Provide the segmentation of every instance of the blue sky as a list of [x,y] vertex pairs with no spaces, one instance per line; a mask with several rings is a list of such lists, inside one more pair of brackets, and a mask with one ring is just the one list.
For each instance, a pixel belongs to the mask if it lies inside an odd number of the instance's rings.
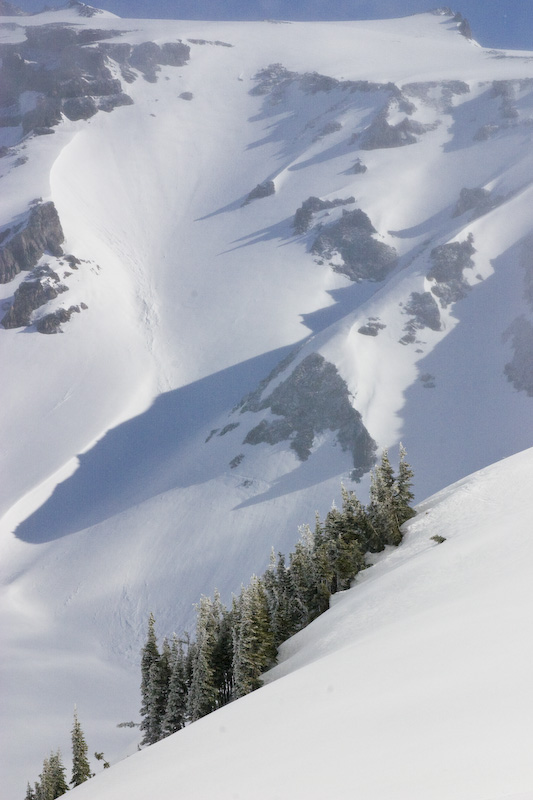
[[[264,18],[303,19],[370,19],[401,16],[426,10],[445,3],[429,0],[102,0],[98,2],[91,0],[93,4],[124,17],[219,19],[260,19]],[[453,10],[458,10],[469,20],[475,37],[483,46],[533,50],[533,0],[458,0]],[[25,11],[40,11],[47,2],[51,5],[60,5],[56,0],[10,0]]]

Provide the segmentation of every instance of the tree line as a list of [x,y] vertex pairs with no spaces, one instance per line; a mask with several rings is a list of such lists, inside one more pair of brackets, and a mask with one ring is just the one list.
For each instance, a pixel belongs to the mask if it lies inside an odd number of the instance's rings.
[[202,596],[196,607],[196,631],[194,641],[187,635],[165,638],[159,650],[153,614],[149,618],[147,639],[141,653],[141,745],[151,745],[216,709],[258,688],[261,684],[261,674],[274,665],[280,644],[306,626],[314,619],[328,609],[330,595],[348,588],[358,573],[367,566],[365,555],[382,551],[386,545],[398,546],[402,540],[401,525],[413,516],[412,470],[407,462],[405,449],[400,445],[398,475],[394,473],[387,451],[383,451],[380,464],[372,471],[368,506],[363,506],[353,492],[341,486],[342,508],[333,506],[322,522],[317,514],[314,529],[304,524],[300,529],[300,539],[288,559],[282,554],[272,554],[268,568],[261,577],[254,575],[227,609],[216,590],[213,597]]

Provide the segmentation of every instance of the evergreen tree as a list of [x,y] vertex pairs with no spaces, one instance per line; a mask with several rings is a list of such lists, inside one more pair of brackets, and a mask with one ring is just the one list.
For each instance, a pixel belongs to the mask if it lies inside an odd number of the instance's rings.
[[188,698],[188,713],[190,720],[194,721],[206,715],[216,708],[218,691],[215,682],[213,663],[213,654],[216,643],[217,624],[213,610],[213,604],[210,598],[203,595],[197,607],[196,636],[196,643],[192,665],[192,673]]
[[30,785],[28,781],[27,786],[26,794],[24,800],[37,800],[36,796],[35,791]]
[[170,665],[171,669],[168,691],[168,696],[165,714],[162,723],[162,735],[167,736],[184,727],[187,721],[187,708],[188,692],[186,668],[186,662],[182,642],[174,635],[171,651]]
[[275,657],[274,635],[270,623],[267,594],[260,578],[253,576],[248,587],[242,589],[240,596],[234,606],[234,659],[233,663],[234,685],[234,697],[237,698],[245,695],[256,689],[261,685],[260,676],[272,663]]
[[77,711],[75,708],[74,713],[74,721],[72,731],[72,777],[70,782],[72,786],[77,786],[89,779],[92,775],[89,762],[87,757],[88,749],[82,729],[78,718]]
[[152,612],[149,617],[147,639],[141,653],[141,691],[142,703],[140,711],[142,718],[140,729],[144,734],[140,745],[149,745],[158,741],[161,737],[161,725],[164,712],[163,700],[166,687],[164,683],[168,668],[168,664],[164,661],[169,658],[166,651],[163,659],[158,649],[155,631],[155,619]]
[[312,601],[310,607],[310,619],[313,619],[326,611],[329,607],[329,602],[334,574],[330,558],[330,546],[325,535],[325,532],[320,520],[318,513],[316,513],[313,537],[313,557],[314,589]]
[[215,590],[213,605],[213,611],[216,623],[216,638],[212,655],[213,678],[217,693],[217,708],[231,701],[233,691],[233,635],[232,630],[233,626],[232,613],[222,604],[218,590]]
[[69,789],[66,779],[66,771],[62,761],[60,750],[50,755],[49,764],[49,780],[52,797],[51,800],[54,800],[67,792]]
[[314,546],[314,537],[309,525],[302,525],[299,529],[300,537],[290,558],[290,571],[296,595],[298,608],[300,613],[299,628],[305,627],[312,619],[312,610],[315,594],[315,572],[313,556]]
[[374,535],[371,542],[371,550],[375,552],[382,550],[385,545],[398,545],[401,541],[402,536],[399,527],[394,500],[394,475],[388,457],[387,450],[383,450],[381,463],[371,474],[370,501],[367,511],[367,515]]
[[286,566],[284,554],[278,553],[277,561],[272,553],[270,565],[261,581],[262,589],[266,596],[268,616],[270,621],[269,626],[272,632],[274,645],[276,648],[284,641],[294,634],[301,626],[304,613],[291,570]]
[[42,771],[39,776],[39,780],[36,786],[38,800],[53,800],[52,795],[52,791],[49,762],[49,758],[44,758],[43,763]]
[[411,490],[412,486],[412,481],[414,474],[410,466],[406,460],[406,450],[400,442],[398,476],[395,489],[394,499],[398,524],[401,525],[417,514],[411,506],[415,496]]

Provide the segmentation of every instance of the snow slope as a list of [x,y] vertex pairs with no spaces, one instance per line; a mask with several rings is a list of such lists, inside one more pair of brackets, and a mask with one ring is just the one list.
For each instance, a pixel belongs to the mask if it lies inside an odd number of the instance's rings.
[[[429,796],[438,800],[493,800],[533,798],[533,775],[531,760],[533,690],[529,674],[533,650],[529,633],[533,599],[529,565],[533,556],[530,523],[533,508],[530,487],[533,474],[533,450],[527,450],[460,481],[421,504],[400,548],[388,553],[348,591],[334,597],[334,607],[282,646],[281,662],[267,677],[268,685],[123,762],[75,790],[78,800],[156,797],[166,800],[179,794],[192,800],[243,798],[339,798],[358,794],[370,800],[423,800]],[[430,539],[437,534],[447,538],[440,546]]]
[[[354,465],[331,429],[316,433],[308,460],[300,461],[287,440],[253,445],[242,441],[259,422],[276,419],[270,411],[234,410],[297,347],[302,348],[269,384],[269,391],[315,352],[333,364],[351,393],[350,400],[379,449],[405,443],[416,475],[417,499],[531,444],[531,292],[531,235],[533,64],[530,53],[487,51],[459,35],[456,22],[446,14],[359,23],[225,23],[122,20],[107,13],[83,19],[72,8],[23,19],[23,26],[65,25],[113,32],[107,44],[189,43],[188,64],[162,67],[154,83],[135,69],[128,84],[115,60],[108,63],[134,104],[72,122],[64,116],[52,135],[23,135],[20,126],[0,126],[0,145],[10,149],[0,162],[0,223],[2,230],[23,220],[36,197],[55,202],[66,238],[63,250],[82,260],[76,272],[50,253],[43,256],[69,288],[32,317],[75,303],[88,305],[54,336],[37,334],[35,325],[0,331],[2,419],[0,423],[0,627],[3,636],[2,713],[12,735],[4,747],[13,797],[39,769],[45,753],[59,744],[66,752],[72,705],[77,703],[88,739],[111,760],[135,746],[134,737],[115,723],[137,717],[137,658],[150,610],[163,633],[191,626],[193,602],[218,586],[225,600],[254,572],[263,572],[271,548],[291,550],[300,524],[326,512]],[[397,249],[398,265],[383,281],[353,282],[339,271],[339,254],[321,258],[309,251],[320,230],[341,219],[343,209],[361,208],[377,230],[373,239]],[[431,248],[465,240],[474,235],[473,265],[464,270],[463,298],[438,308],[439,328],[415,327],[414,340],[403,344],[411,295],[431,293]],[[409,146],[364,149],[368,129],[384,114],[390,127],[408,119],[418,123]],[[294,234],[293,215],[310,195],[333,201],[353,197],[355,202],[315,213],[308,233]],[[26,39],[20,18],[0,18],[0,42],[14,45]],[[484,188],[490,204],[455,214],[462,189]],[[267,179],[274,181],[276,194],[246,203],[248,193]],[[0,304],[7,309],[25,274],[0,287]],[[524,382],[520,391],[504,374],[515,357]],[[18,98],[20,113],[39,101],[30,91]],[[359,333],[370,320],[384,325],[373,336]],[[273,64],[277,66],[261,81],[256,74]],[[368,475],[357,489],[364,501]],[[353,172],[358,158],[368,171]]]

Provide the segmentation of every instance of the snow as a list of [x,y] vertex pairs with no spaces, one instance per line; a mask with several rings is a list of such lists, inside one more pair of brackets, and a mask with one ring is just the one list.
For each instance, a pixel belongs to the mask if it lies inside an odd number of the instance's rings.
[[[70,290],[51,305],[88,304],[57,336],[41,336],[32,329],[1,330],[0,626],[3,638],[3,721],[12,734],[4,746],[6,791],[14,798],[38,774],[44,756],[59,745],[67,753],[72,705],[77,704],[87,738],[112,761],[135,749],[136,733],[115,724],[138,717],[138,651],[152,610],[162,634],[192,626],[192,603],[218,586],[226,602],[243,581],[265,569],[271,549],[291,551],[300,525],[326,512],[353,464],[327,432],[307,462],[299,462],[287,444],[243,446],[246,420],[231,410],[297,346],[303,345],[294,364],[316,351],[336,365],[379,448],[406,444],[420,499],[476,470],[531,446],[531,398],[513,388],[503,374],[513,350],[501,337],[518,316],[532,313],[524,297],[523,243],[531,235],[532,137],[531,54],[486,51],[460,36],[449,17],[430,15],[371,22],[269,24],[121,20],[108,13],[89,20],[63,9],[25,18],[24,26],[62,22],[122,31],[115,41],[224,41],[234,46],[192,45],[187,66],[162,68],[155,85],[141,78],[123,87],[135,103],[79,122],[62,121],[53,136],[26,137],[0,164],[0,222],[3,228],[19,222],[37,197],[55,202],[66,236],[65,251],[83,260],[78,270],[66,279]],[[507,787],[491,757],[486,782],[471,790],[465,771],[475,745],[463,743],[484,695],[470,685],[489,642],[480,608],[487,587],[472,565],[472,598],[445,572],[450,557],[456,573],[468,548],[482,558],[479,532],[435,547],[428,536],[461,525],[451,506],[466,494],[455,488],[430,508],[431,532],[417,519],[404,546],[374,567],[356,589],[337,600],[332,610],[288,646],[276,674],[284,678],[214,716],[230,731],[239,708],[256,708],[263,722],[255,753],[244,729],[234,741],[214,730],[207,737],[226,776],[233,764],[230,742],[247,748],[245,762],[276,778],[261,759],[271,736],[298,760],[314,752],[303,724],[310,714],[340,735],[321,744],[330,756],[357,741],[365,797],[402,797],[386,783],[415,752],[420,793],[449,797],[454,779],[466,796],[490,799],[527,790],[522,750],[501,757],[517,770]],[[466,81],[471,93],[454,96],[446,109],[416,99],[415,120],[440,124],[409,147],[362,151],[349,137],[366,128],[386,101],[386,93],[303,93],[293,84],[278,104],[250,93],[257,71],[277,61],[291,71],[373,82]],[[294,237],[291,223],[295,211],[310,194],[330,200],[353,195],[386,243],[398,248],[400,267],[383,283],[353,284],[309,253],[310,237]],[[473,287],[465,299],[441,310],[442,331],[422,330],[415,345],[399,345],[408,318],[402,310],[411,293],[428,291],[429,252],[435,245],[464,240],[473,233],[475,269],[465,271]],[[442,599],[448,590],[470,625],[460,636],[480,625],[480,647],[458,696],[466,711],[429,736],[433,714],[447,714],[461,651],[448,654],[430,637],[443,626],[440,613],[458,622],[459,614]],[[504,196],[505,202],[478,219],[451,216],[462,188],[479,186]],[[401,746],[385,776],[361,741],[399,732],[407,708],[421,724],[400,731]],[[278,686],[296,686],[305,671],[302,693],[319,692],[319,705],[295,712],[294,726],[274,733],[276,712],[293,704]],[[516,100],[520,118],[506,128],[489,82],[508,79],[525,81]],[[176,738],[185,749],[172,770],[196,761],[193,742],[215,723],[203,720]],[[405,688],[405,707],[392,679],[377,688],[389,634],[395,669]],[[117,775],[174,748],[174,739],[117,767]],[[349,694],[343,711],[346,672],[364,676],[365,698]],[[273,179],[276,195],[241,205],[256,184]],[[526,454],[466,483],[471,488],[519,463],[530,469]],[[513,609],[520,586],[509,587],[515,566],[497,577]],[[489,753],[496,740],[481,710],[478,735]],[[387,324],[376,338],[357,333],[370,316]],[[293,789],[292,796],[318,796],[332,763],[305,792]],[[498,640],[517,656],[520,645],[498,622]],[[493,541],[508,524],[495,519],[491,547],[504,560],[513,556]],[[265,783],[281,797],[292,770],[287,758],[279,785]],[[473,139],[482,124],[501,125],[487,141]],[[1,304],[8,303],[22,278],[0,287]],[[525,719],[516,713],[517,732],[508,740],[526,742]],[[436,763],[445,747],[455,756],[453,771]],[[21,41],[22,29],[2,28],[2,41]],[[237,420],[242,425],[222,437],[208,435]],[[335,686],[325,668],[338,675],[339,690],[318,692],[316,686]],[[411,679],[409,641],[421,659]],[[327,225],[342,213],[340,207],[315,219]],[[364,616],[346,610],[368,595]],[[342,129],[317,139],[317,134],[332,120]],[[357,156],[369,167],[364,175],[351,172]],[[68,264],[43,257],[63,277]],[[424,388],[423,375],[434,375],[435,388]],[[228,465],[242,451],[246,457],[235,470]],[[498,675],[508,666],[493,651]],[[432,577],[427,583],[417,571],[421,563]],[[27,92],[22,99],[24,110],[36,99]],[[368,478],[356,490],[365,500]],[[338,697],[330,715],[326,700]]]
[[[215,712],[169,738],[124,761],[75,790],[78,799],[156,796],[164,800],[179,791],[188,798],[301,798],[344,797],[347,792],[360,794],[371,800],[434,798],[441,800],[481,798],[496,800],[533,797],[530,751],[533,692],[530,679],[532,648],[529,634],[532,594],[529,566],[533,555],[529,521],[533,510],[530,488],[533,471],[533,450],[528,450],[460,481],[421,504],[401,546],[385,554],[348,591],[336,596],[331,609],[282,646],[280,664],[268,674],[265,687]],[[438,546],[430,537],[442,535],[447,540]]]

